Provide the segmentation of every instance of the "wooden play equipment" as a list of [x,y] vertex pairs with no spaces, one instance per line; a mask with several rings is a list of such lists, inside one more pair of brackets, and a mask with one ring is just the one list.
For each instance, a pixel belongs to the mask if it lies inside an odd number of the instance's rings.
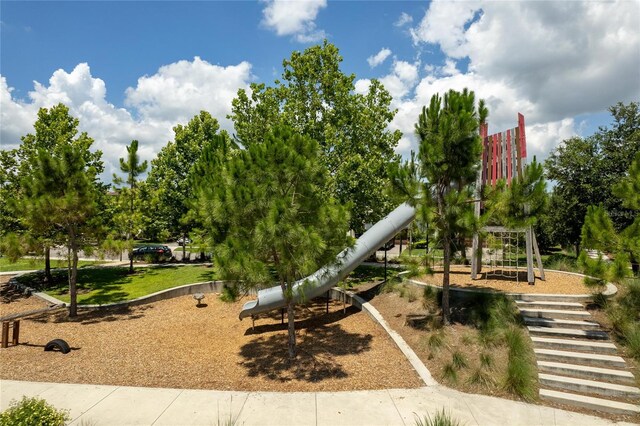
[[20,320],[27,317],[44,313],[52,312],[66,307],[65,303],[60,305],[55,305],[40,309],[13,314],[0,318],[2,325],[1,348],[7,348],[9,345],[9,330],[12,329],[12,335],[11,344],[15,346],[19,343],[20,324]]
[[[477,232],[473,238],[471,279],[477,279],[482,270],[483,262],[488,266],[492,267],[495,275],[519,279],[517,256],[520,241],[524,240],[526,257],[527,280],[530,285],[535,283],[534,266],[534,254],[541,280],[545,279],[542,263],[534,231],[531,226],[519,229],[512,229],[502,226],[490,226],[482,229],[483,234],[488,235],[488,239],[494,242],[493,247],[488,248],[488,256],[484,255],[487,248],[483,240]],[[480,135],[482,139],[482,167],[477,179],[475,211],[476,217],[480,217],[483,207],[480,195],[487,185],[495,187],[499,180],[504,179],[509,187],[513,178],[523,177],[527,154],[524,116],[518,113],[518,127],[488,136],[488,124],[480,125]],[[486,276],[492,274],[488,272]]]

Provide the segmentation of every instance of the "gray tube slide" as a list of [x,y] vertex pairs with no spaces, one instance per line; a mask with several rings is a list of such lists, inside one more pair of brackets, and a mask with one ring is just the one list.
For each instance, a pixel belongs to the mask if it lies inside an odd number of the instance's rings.
[[[359,265],[382,245],[411,223],[415,215],[415,209],[406,203],[398,207],[385,217],[374,225],[358,239],[353,247],[344,250],[337,255],[335,262],[320,269],[311,275],[294,283],[293,288],[293,293],[296,301],[309,300],[321,295],[329,290]],[[286,306],[285,299],[280,285],[258,291],[257,299],[245,303],[239,317],[241,319],[253,315],[266,312]]]

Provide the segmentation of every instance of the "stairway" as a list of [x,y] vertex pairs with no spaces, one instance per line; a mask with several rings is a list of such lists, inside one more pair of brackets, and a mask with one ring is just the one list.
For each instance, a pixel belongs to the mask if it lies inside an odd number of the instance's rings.
[[530,334],[533,344],[539,373],[540,397],[557,403],[611,413],[627,415],[640,415],[640,390],[637,386],[637,382],[606,333],[577,300],[575,296],[549,295],[524,295],[516,303]]

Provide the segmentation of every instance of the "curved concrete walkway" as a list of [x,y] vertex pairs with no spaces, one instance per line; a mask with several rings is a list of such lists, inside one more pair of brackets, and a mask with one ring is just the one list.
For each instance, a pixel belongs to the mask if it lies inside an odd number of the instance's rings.
[[[72,419],[71,425],[208,425],[225,424],[248,425],[328,425],[414,425],[416,416],[432,415],[443,408],[464,425],[577,425],[581,426],[615,424],[604,419],[542,406],[479,395],[466,394],[440,386],[425,387],[417,389],[398,389],[374,391],[296,393],[252,392],[148,388],[75,384],[65,384],[0,380],[0,409],[5,410],[12,399],[20,399],[23,395],[42,397],[59,409],[69,409]],[[617,423],[624,426],[632,423]],[[230,417],[238,421],[229,422]]]

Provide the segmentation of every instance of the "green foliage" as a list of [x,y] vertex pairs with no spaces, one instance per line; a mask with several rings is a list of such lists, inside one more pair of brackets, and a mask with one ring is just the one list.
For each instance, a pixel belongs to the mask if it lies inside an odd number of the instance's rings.
[[452,353],[452,365],[458,370],[465,368],[469,365],[463,353],[459,351],[456,351]]
[[203,164],[198,162],[203,153],[209,147],[217,144],[219,136],[228,139],[226,132],[219,132],[219,122],[206,111],[201,111],[198,115],[194,116],[186,126],[178,125],[174,127],[174,140],[169,142],[158,154],[157,158],[152,161],[151,167],[142,196],[146,204],[147,218],[146,228],[147,236],[152,239],[161,239],[186,235],[198,224],[194,216],[189,214],[196,196],[196,186],[194,182],[194,164]]
[[[449,268],[452,256],[451,248],[455,240],[470,234],[475,227],[473,204],[469,202],[472,196],[472,187],[476,177],[481,149],[481,142],[478,133],[479,124],[485,122],[488,112],[482,100],[476,105],[474,92],[465,89],[461,92],[451,90],[442,98],[437,94],[432,97],[428,107],[424,107],[415,127],[420,144],[418,158],[420,164],[419,171],[405,170],[407,176],[418,175],[424,184],[421,197],[410,201],[418,206],[417,218],[438,232],[444,247],[444,261],[443,296],[442,308],[444,323],[448,324],[450,320],[449,297]],[[404,169],[416,167],[409,164]],[[416,195],[407,193],[407,196]]]
[[437,333],[433,333],[429,338],[427,344],[429,348],[432,352],[434,352],[440,349],[444,344],[444,340],[445,336],[443,332],[439,332]]
[[443,368],[443,378],[451,383],[457,383],[458,379],[457,373],[458,369],[453,363],[447,363]]
[[488,214],[491,218],[490,220],[510,228],[521,228],[535,225],[538,221],[541,214],[545,211],[547,199],[545,182],[542,164],[537,163],[535,156],[533,161],[526,166],[522,176],[516,176],[508,187],[503,179],[494,189],[489,189],[488,200]]
[[494,360],[491,354],[489,353],[484,353],[484,352],[480,354],[480,364],[482,368],[485,368],[490,370],[494,368]]
[[446,412],[443,407],[442,411],[437,411],[434,417],[426,415],[421,418],[416,415],[416,426],[460,426],[460,422],[452,417],[451,414]]
[[392,208],[388,194],[381,189],[386,187],[388,182],[387,168],[389,163],[397,160],[394,150],[401,136],[400,131],[390,131],[388,126],[396,112],[390,108],[392,98],[379,81],[372,79],[366,94],[355,93],[355,75],[346,75],[340,69],[342,59],[336,46],[326,41],[321,45],[309,47],[303,52],[294,51],[290,58],[283,61],[283,73],[281,79],[274,82],[274,86],[268,87],[263,84],[251,84],[250,97],[245,89],[240,89],[232,104],[232,119],[238,136],[244,146],[262,143],[265,134],[280,124],[285,124],[298,133],[308,136],[318,142],[321,152],[319,160],[329,175],[322,190],[343,205],[351,205],[350,228],[358,232],[363,232],[365,223],[375,223]]
[[220,298],[223,302],[232,303],[237,301],[240,295],[240,289],[238,285],[231,284],[229,285],[224,285]]
[[508,360],[507,373],[504,384],[505,389],[510,392],[519,396],[527,401],[533,401],[536,397],[537,375],[537,370],[532,360],[532,352],[528,341],[522,330],[516,327],[511,327],[503,334],[508,347]]
[[475,369],[468,379],[468,383],[475,385],[478,385],[486,389],[489,389],[495,385],[495,382],[492,376],[481,368],[477,368],[479,369]]
[[615,193],[623,197],[622,205],[639,207],[635,212],[636,217],[631,224],[620,232],[616,232],[613,221],[602,206],[589,206],[587,212],[582,229],[582,246],[613,254],[614,258],[612,262],[606,262],[600,255],[598,259],[590,259],[583,251],[579,258],[579,265],[584,269],[586,274],[602,280],[621,283],[630,273],[629,267],[632,266],[634,272],[638,273],[638,263],[640,259],[640,206],[637,201],[638,195],[633,191],[635,187],[640,187],[640,153],[638,153],[629,170],[629,175],[622,180],[615,188]]
[[581,232],[588,206],[600,204],[612,219],[616,230],[623,229],[631,224],[635,215],[630,208],[622,203],[620,197],[616,196],[613,189],[626,174],[633,159],[640,150],[640,114],[638,101],[625,104],[619,103],[609,108],[614,121],[611,128],[602,127],[592,136],[585,138],[575,137],[564,141],[551,154],[545,163],[548,178],[556,182],[551,199],[550,223],[554,224],[554,240],[562,244],[580,246]]
[[35,398],[29,398],[24,395],[20,402],[12,401],[8,409],[0,413],[0,424],[8,426],[31,425],[63,426],[67,422],[71,420],[68,410],[59,410],[47,403],[44,399]]
[[214,225],[208,230],[214,240],[221,241],[213,250],[215,263],[219,265],[223,278],[237,280],[249,287],[262,287],[271,285],[274,276],[281,287],[288,305],[290,357],[295,357],[295,333],[293,329],[293,305],[305,299],[303,286],[294,292],[294,283],[315,271],[321,266],[335,261],[336,254],[351,243],[347,235],[348,217],[346,209],[323,191],[329,175],[319,160],[319,145],[311,139],[295,133],[287,127],[278,126],[264,136],[264,142],[249,145],[248,149],[231,158],[221,170],[221,184],[211,194],[209,216],[205,222]]

